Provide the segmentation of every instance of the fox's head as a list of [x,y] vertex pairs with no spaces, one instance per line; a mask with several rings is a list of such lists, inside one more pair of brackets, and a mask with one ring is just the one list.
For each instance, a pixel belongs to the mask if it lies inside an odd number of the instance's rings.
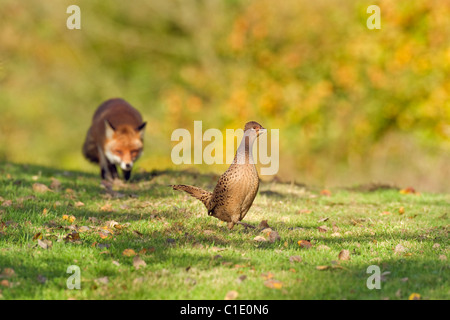
[[105,134],[106,138],[105,145],[105,155],[110,162],[120,166],[122,170],[128,171],[132,169],[134,162],[138,159],[142,152],[143,148],[143,141],[144,129],[147,123],[145,122],[135,128],[130,125],[121,125],[114,128],[108,120],[105,120]]

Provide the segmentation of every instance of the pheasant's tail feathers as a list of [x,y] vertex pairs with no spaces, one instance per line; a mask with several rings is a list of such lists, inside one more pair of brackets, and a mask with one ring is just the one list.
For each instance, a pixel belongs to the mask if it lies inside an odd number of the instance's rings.
[[175,190],[181,190],[186,192],[192,196],[199,200],[208,208],[208,205],[212,196],[212,193],[210,192],[194,186],[184,185],[171,185],[171,187]]

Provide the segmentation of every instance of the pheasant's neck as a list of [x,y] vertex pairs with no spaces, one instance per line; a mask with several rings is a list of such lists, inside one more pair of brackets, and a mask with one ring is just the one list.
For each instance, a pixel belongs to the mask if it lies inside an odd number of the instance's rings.
[[242,164],[254,164],[252,151],[253,149],[253,144],[256,140],[256,136],[253,134],[245,133],[241,142],[237,150],[233,163]]

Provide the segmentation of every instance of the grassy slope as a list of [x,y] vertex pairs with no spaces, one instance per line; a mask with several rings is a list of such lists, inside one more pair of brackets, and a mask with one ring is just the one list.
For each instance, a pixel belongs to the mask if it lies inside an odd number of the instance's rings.
[[[0,298],[12,299],[223,299],[228,291],[237,290],[239,299],[406,299],[416,291],[425,299],[450,299],[448,261],[448,219],[450,196],[441,194],[402,194],[394,189],[365,192],[333,189],[331,196],[320,195],[319,191],[295,185],[264,183],[245,222],[257,225],[264,219],[281,235],[281,241],[258,243],[253,240],[260,232],[238,226],[230,232],[224,223],[208,216],[201,203],[180,192],[173,191],[166,185],[174,183],[194,184],[212,190],[217,177],[184,172],[135,173],[132,183],[114,188],[116,192],[111,195],[102,187],[98,176],[80,172],[65,172],[42,167],[7,164],[0,165]],[[385,274],[381,290],[369,290],[366,286],[368,265],[378,265]],[[66,268],[77,264],[81,269],[81,290],[68,290]],[[50,186],[53,177],[62,183],[58,190],[41,193],[33,191],[32,185],[37,182]],[[145,248],[149,250],[138,255],[147,265],[137,270],[133,265],[133,257],[123,256],[124,249],[133,249],[136,253]],[[112,228],[113,233],[103,239],[99,234],[111,219],[118,222],[122,229]],[[280,289],[269,288],[264,285],[267,272],[282,284]],[[33,238],[39,232],[43,239],[51,241],[51,248],[43,250]],[[75,229],[79,231],[80,240],[73,242],[62,240]],[[350,261],[338,261],[338,254],[343,249],[350,250]],[[313,245],[310,249],[300,248],[298,240],[310,240]],[[296,255],[302,257],[302,262],[290,262],[289,257]],[[72,223],[63,219],[63,215],[72,215],[77,219]],[[396,254],[395,247],[400,244],[406,251]],[[318,226],[326,226],[327,232],[320,232]],[[14,274],[9,276],[6,268],[13,268]],[[330,266],[325,270],[318,270],[316,266]],[[86,226],[90,229],[81,233],[81,226]],[[399,207],[404,207],[404,214],[399,214]],[[242,276],[247,276],[242,282],[237,279]]]

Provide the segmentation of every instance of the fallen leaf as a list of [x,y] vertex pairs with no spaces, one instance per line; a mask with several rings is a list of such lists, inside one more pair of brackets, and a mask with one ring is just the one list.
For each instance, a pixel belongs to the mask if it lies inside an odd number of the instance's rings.
[[296,255],[294,256],[289,257],[289,261],[292,262],[302,262],[302,258],[300,256]]
[[233,300],[237,298],[238,296],[238,292],[234,290],[230,290],[232,291],[228,291],[224,299],[225,300]]
[[131,257],[136,256],[136,252],[132,249],[125,249],[122,253],[122,255],[129,257]]
[[5,200],[2,204],[3,207],[8,207],[12,205],[12,200]]
[[269,241],[272,243],[276,241],[281,240],[281,238],[278,233],[279,232],[273,231],[269,233]]
[[448,260],[447,259],[447,256],[445,255],[440,255],[439,258],[439,260],[444,261]]
[[74,231],[74,232],[69,233],[64,239],[66,242],[72,242],[79,241],[80,239],[79,233]]
[[400,215],[404,214],[405,212],[405,210],[403,206],[401,207],[400,207],[398,211]]
[[298,214],[308,214],[312,212],[311,210],[305,209],[300,209],[298,212]]
[[263,229],[270,228],[268,224],[267,220],[262,220],[259,225],[258,228]]
[[34,183],[32,186],[33,191],[40,193],[44,193],[49,191],[54,192],[45,185],[40,183]]
[[240,275],[236,281],[239,283],[242,283],[246,278],[247,280],[247,276],[245,275],[241,275],[241,277]]
[[282,288],[283,287],[283,283],[281,281],[273,279],[269,279],[271,280],[266,280],[264,283],[265,286],[272,289],[276,289],[278,290]]
[[330,219],[328,218],[330,217],[324,217],[326,218],[319,219],[317,222],[319,223],[324,222]]
[[300,247],[308,249],[312,247],[312,245],[310,241],[306,240],[300,240],[299,239],[298,244]]
[[404,189],[401,189],[400,192],[402,194],[415,194],[417,193],[413,187],[408,187]]
[[67,220],[68,222],[73,223],[76,219],[76,217],[72,215],[68,216],[70,215],[63,215],[62,218],[63,220]]
[[350,260],[350,251],[345,249],[341,250],[338,256],[338,259],[341,260]]
[[50,246],[51,248],[52,242],[48,240],[42,240],[38,239],[38,245],[42,248],[46,250],[46,248],[47,250]]
[[50,188],[56,190],[58,190],[61,186],[61,182],[57,179],[52,177],[51,179],[52,181],[50,185]]
[[328,227],[324,225],[318,227],[318,231],[324,233],[328,231]]
[[5,280],[0,281],[0,285],[6,287],[10,287],[10,282],[8,280],[4,279]]
[[82,227],[78,228],[78,232],[86,232],[90,230],[91,229],[87,226],[80,226]]
[[399,244],[395,247],[394,252],[395,253],[397,254],[406,252],[406,248],[400,244]]
[[320,245],[316,247],[318,250],[330,250],[330,247],[329,247],[325,245]]
[[421,295],[418,293],[413,293],[409,296],[408,300],[419,300],[421,299]]
[[103,277],[95,279],[95,281],[97,284],[101,284],[105,285],[109,283],[109,278],[106,276]]
[[332,194],[330,190],[324,189],[320,191],[320,195],[325,196],[331,196],[331,194]]
[[15,273],[14,269],[10,268],[4,268],[0,274],[0,279],[3,278],[10,278],[14,276],[15,274]]
[[107,203],[108,204],[103,205],[100,209],[101,211],[110,212],[113,210],[112,207],[112,205]]
[[253,240],[257,242],[265,242],[267,241],[264,237],[260,236],[256,236]]
[[330,268],[331,267],[326,265],[322,265],[320,266],[316,266],[316,269],[320,271],[326,270]]
[[270,272],[264,272],[266,273],[262,273],[261,276],[264,280],[268,280],[273,278],[274,276],[275,275]]
[[75,202],[74,206],[77,207],[81,207],[85,205],[83,202],[80,201],[76,201],[78,202]]
[[133,265],[137,270],[141,268],[141,267],[145,267],[147,265],[145,261],[141,259],[137,254],[133,259]]
[[32,240],[36,240],[44,238],[43,237],[42,233],[38,232],[40,233],[36,233],[33,237]]

